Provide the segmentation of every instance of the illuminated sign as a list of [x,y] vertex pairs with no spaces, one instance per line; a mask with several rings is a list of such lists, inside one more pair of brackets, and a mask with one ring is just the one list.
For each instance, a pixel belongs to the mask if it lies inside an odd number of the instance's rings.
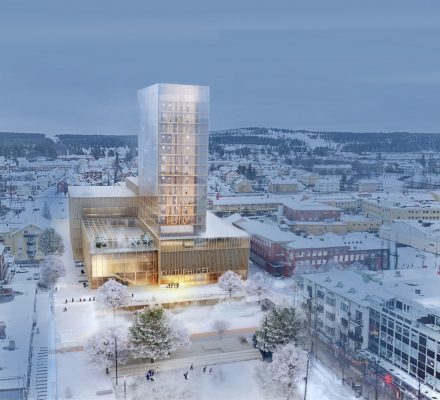
[[173,269],[169,269],[161,270],[161,276],[164,277],[168,276],[185,275],[204,274],[208,273],[208,268],[202,267],[196,267],[194,268],[189,268]]

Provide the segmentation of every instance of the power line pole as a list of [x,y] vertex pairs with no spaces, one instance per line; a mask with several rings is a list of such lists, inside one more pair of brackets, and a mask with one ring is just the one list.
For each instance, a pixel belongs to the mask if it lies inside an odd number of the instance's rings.
[[309,366],[311,353],[313,352],[313,341],[311,345],[311,350],[307,357],[306,373],[305,382],[304,396],[304,400],[306,400],[307,396],[307,390],[308,380]]

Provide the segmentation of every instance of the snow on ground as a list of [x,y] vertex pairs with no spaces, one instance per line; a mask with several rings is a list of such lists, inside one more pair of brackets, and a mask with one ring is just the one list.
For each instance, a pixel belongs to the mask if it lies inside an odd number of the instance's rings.
[[[285,400],[287,392],[285,387],[277,383],[268,381],[267,374],[268,363],[256,360],[212,366],[212,374],[208,373],[211,367],[207,366],[205,374],[200,366],[188,372],[188,381],[183,374],[188,370],[178,370],[162,372],[155,376],[155,382],[149,382],[144,378],[126,379],[126,390],[127,400],[139,400],[143,399],[158,400],[166,399],[173,400],[221,400],[225,399],[234,400],[238,399],[267,400]],[[309,376],[308,398],[323,400],[349,400],[354,399],[351,389],[343,386],[330,371],[320,365],[312,366]],[[291,399],[303,398],[304,388],[303,382],[295,388],[290,395]],[[123,384],[122,378],[116,395],[118,399],[124,399]]]
[[[56,329],[57,394],[59,399],[113,399],[113,395],[97,395],[97,391],[105,391],[112,388],[111,378],[104,371],[92,369],[83,348],[89,339],[98,329],[108,326],[119,326],[126,329],[130,325],[132,316],[129,312],[117,311],[115,316],[111,310],[106,310],[96,301],[88,301],[96,295],[96,291],[84,287],[80,281],[87,278],[80,273],[81,268],[75,267],[70,244],[68,219],[53,220],[54,227],[64,238],[66,251],[62,258],[66,266],[66,276],[59,280],[54,298],[54,306]],[[212,375],[204,374],[200,368],[195,370],[189,380],[185,382],[182,370],[162,372],[156,377],[158,384],[153,386],[145,380],[140,381],[138,386],[127,385],[127,399],[226,399],[258,400],[267,399],[285,399],[285,392],[280,391],[279,385],[267,385],[260,387],[268,364],[259,361],[246,362],[216,365]],[[230,329],[253,328],[259,325],[263,316],[259,306],[253,297],[229,301],[215,284],[195,287],[180,287],[179,289],[138,287],[129,289],[133,292],[133,304],[151,301],[154,296],[154,302],[203,298],[224,298],[220,303],[209,306],[195,306],[172,310],[173,314],[186,325],[191,334],[212,332],[212,322],[218,319],[227,319],[230,323]],[[309,399],[331,400],[351,399],[349,389],[341,386],[331,372],[319,367],[311,371]],[[283,293],[289,292],[293,281],[289,279],[281,280],[273,279],[275,291]],[[297,392],[302,393],[303,387],[299,385]],[[123,400],[124,396],[121,390],[118,397]],[[78,302],[79,298],[85,298],[86,302]],[[120,378],[120,390],[124,387]],[[63,312],[63,307],[67,307],[67,312]],[[154,387],[157,391],[151,392]]]
[[58,366],[57,370],[58,378],[58,383],[57,398],[60,399],[86,400],[95,399],[107,400],[114,399],[114,394],[104,395],[97,395],[97,391],[107,391],[112,390],[112,383],[108,375],[106,375],[104,370],[96,370],[89,367],[86,353],[82,352],[67,352],[58,354]]
[[175,316],[186,326],[190,334],[198,333],[211,332],[215,331],[212,325],[215,320],[225,320],[229,322],[229,329],[251,328],[259,326],[263,317],[263,313],[260,306],[255,302],[247,302],[243,301],[237,302],[230,302],[226,301],[212,306],[190,307],[174,311]]

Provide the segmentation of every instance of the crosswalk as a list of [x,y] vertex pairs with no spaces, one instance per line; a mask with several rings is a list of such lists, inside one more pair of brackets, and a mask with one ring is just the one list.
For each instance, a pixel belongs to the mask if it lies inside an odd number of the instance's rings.
[[48,347],[41,347],[38,351],[36,358],[35,388],[36,400],[47,400],[48,398]]

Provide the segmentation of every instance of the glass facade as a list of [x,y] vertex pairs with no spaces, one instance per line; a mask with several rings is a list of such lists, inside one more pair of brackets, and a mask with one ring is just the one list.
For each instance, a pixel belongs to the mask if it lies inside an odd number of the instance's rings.
[[215,283],[224,272],[229,269],[240,275],[243,279],[247,278],[248,263],[249,255],[249,238],[245,236],[241,237],[205,238],[168,239],[159,241],[160,251],[160,263],[159,276],[161,284],[172,282],[176,282],[192,284],[198,284]]
[[199,234],[206,230],[206,194],[208,163],[209,103],[209,87],[201,86],[166,84],[157,84],[138,91],[139,113],[139,176],[140,216],[158,236],[169,236]]
[[[399,300],[392,300],[380,307],[370,307],[369,334],[369,350],[391,363],[435,390],[440,391],[440,344],[439,325],[435,325],[435,317],[431,315],[414,321],[414,317],[410,313],[410,306]],[[429,324],[425,325],[420,320],[427,319]],[[403,311],[406,306],[407,310]]]
[[[209,100],[209,87],[201,86],[166,84],[157,84],[138,91],[139,117],[138,150],[138,178],[129,178],[125,185],[110,187],[69,187],[69,197],[71,236],[75,259],[84,259],[91,287],[97,287],[111,277],[129,285],[153,285],[171,283],[194,284],[214,283],[226,270],[231,269],[246,279],[248,270],[249,240],[247,233],[227,224],[206,211],[206,199],[208,164]],[[152,239],[151,243],[143,243],[142,238],[148,234]]]

